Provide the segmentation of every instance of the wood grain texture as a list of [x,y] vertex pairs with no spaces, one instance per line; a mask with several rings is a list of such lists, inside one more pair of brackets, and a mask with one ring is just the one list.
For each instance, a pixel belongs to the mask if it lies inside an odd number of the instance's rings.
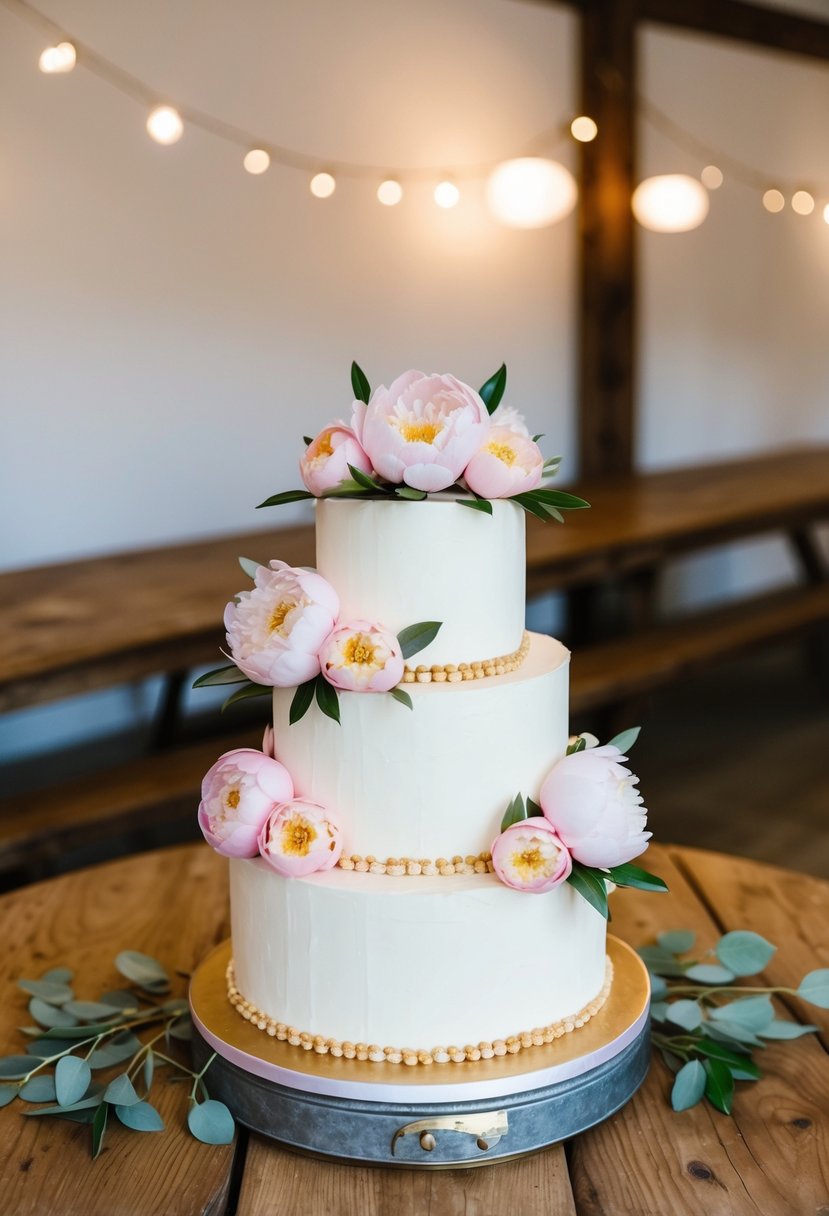
[[[111,962],[120,949],[135,948],[160,958],[171,970],[190,971],[218,940],[227,935],[227,867],[209,848],[188,846],[112,863],[33,886],[0,898],[0,937],[4,944],[0,973],[0,1041],[5,1054],[20,1050],[21,1037],[14,1028],[29,1021],[26,996],[14,986],[20,976],[36,976],[55,964],[76,969],[78,996],[91,997],[122,982]],[[194,1141],[185,1128],[186,1090],[158,1080],[157,1093],[166,1131],[157,1135],[132,1133],[116,1124],[107,1129],[103,1152],[96,1162],[90,1161],[89,1128],[57,1120],[24,1118],[18,1101],[0,1111],[4,1150],[0,1167],[0,1208],[11,1216],[192,1216],[224,1212],[234,1146],[208,1147]],[[185,980],[174,981],[174,995],[184,994]]]
[[297,1216],[424,1216],[503,1216],[511,1211],[524,1216],[576,1216],[563,1147],[557,1145],[533,1156],[489,1168],[439,1171],[368,1168],[336,1164],[287,1153],[261,1137],[251,1136],[237,1216],[270,1216],[282,1212]]
[[[643,1087],[623,1111],[573,1142],[570,1169],[578,1216],[696,1216],[703,1210],[711,1216],[799,1216],[819,1210],[829,1193],[829,1059],[819,1043],[810,1038],[769,1046],[762,1054],[763,1080],[756,1086],[739,1083],[732,1119],[717,1112],[706,1103],[677,1115],[668,1103],[672,1077],[657,1056]],[[685,850],[650,847],[644,865],[665,877],[671,889],[668,896],[641,896],[619,891],[612,899],[613,930],[635,946],[654,939],[658,931],[674,928],[695,929],[700,952],[713,945],[722,932],[680,869]],[[698,854],[703,867],[707,854]]]

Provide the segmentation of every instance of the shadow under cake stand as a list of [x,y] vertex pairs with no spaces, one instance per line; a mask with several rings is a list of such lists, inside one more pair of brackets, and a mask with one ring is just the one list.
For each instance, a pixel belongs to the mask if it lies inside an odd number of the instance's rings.
[[294,1149],[361,1164],[437,1167],[475,1166],[524,1155],[581,1132],[609,1117],[630,1099],[645,1077],[649,1062],[649,982],[646,967],[630,947],[610,935],[606,946],[614,967],[614,980],[605,1006],[584,1026],[550,1044],[487,1060],[411,1067],[315,1054],[271,1037],[241,1017],[227,1000],[225,972],[232,953],[229,939],[214,949],[192,976],[189,1000],[196,1030],[193,1049],[197,1068],[217,1052],[206,1077],[211,1095],[225,1102],[239,1122]]

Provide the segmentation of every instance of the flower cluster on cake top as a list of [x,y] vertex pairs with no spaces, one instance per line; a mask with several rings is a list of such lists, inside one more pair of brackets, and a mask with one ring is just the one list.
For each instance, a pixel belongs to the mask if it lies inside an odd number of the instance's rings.
[[493,499],[509,499],[538,518],[563,522],[561,511],[588,507],[586,500],[541,484],[544,478],[556,474],[561,458],[545,459],[537,442],[542,436],[531,436],[521,413],[501,403],[507,383],[505,364],[477,391],[451,375],[410,370],[372,392],[364,372],[353,362],[351,376],[354,398],[350,421],[333,421],[314,438],[306,438],[306,449],[298,464],[305,490],[291,490],[271,496],[259,506],[272,506],[315,497],[391,497],[418,501],[438,492],[455,491],[459,504],[491,514]]

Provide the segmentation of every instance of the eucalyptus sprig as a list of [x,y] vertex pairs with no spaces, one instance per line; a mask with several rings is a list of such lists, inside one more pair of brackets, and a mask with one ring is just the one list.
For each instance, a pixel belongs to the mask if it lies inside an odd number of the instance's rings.
[[829,1008],[829,967],[809,972],[798,986],[748,986],[733,982],[763,971],[777,948],[757,933],[746,930],[730,931],[700,957],[684,957],[693,949],[696,939],[693,931],[677,930],[659,934],[655,944],[638,950],[651,975],[651,1039],[675,1077],[670,1095],[674,1111],[684,1111],[706,1098],[720,1112],[731,1114],[736,1081],[756,1081],[762,1074],[751,1053],[775,1040],[791,1040],[819,1030],[818,1026],[777,1018],[772,996],[796,996],[820,1008]]
[[[20,979],[17,986],[29,995],[29,1013],[37,1025],[22,1027],[20,1032],[30,1038],[23,1054],[0,1057],[0,1107],[17,1099],[37,1105],[23,1113],[30,1117],[57,1117],[91,1125],[92,1158],[99,1156],[111,1113],[125,1127],[139,1132],[163,1131],[165,1122],[149,1099],[158,1065],[176,1071],[170,1080],[192,1079],[187,1124],[193,1136],[207,1144],[230,1143],[234,1133],[233,1119],[225,1105],[210,1098],[204,1078],[215,1056],[215,1052],[198,1073],[157,1046],[163,1040],[166,1048],[174,1041],[188,1041],[193,1034],[188,1005],[182,998],[169,999],[170,980],[163,966],[150,956],[129,949],[118,954],[114,966],[134,987],[107,991],[94,1001],[75,1000],[72,971],[64,967],[53,968],[37,979]],[[126,1066],[105,1083],[93,1079],[93,1073],[110,1071],[121,1064]],[[156,1028],[156,1032],[142,1043],[135,1032]]]

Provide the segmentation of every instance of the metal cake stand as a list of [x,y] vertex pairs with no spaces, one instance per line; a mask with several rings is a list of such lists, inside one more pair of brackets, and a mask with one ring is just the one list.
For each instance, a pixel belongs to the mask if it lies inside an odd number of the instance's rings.
[[228,940],[215,949],[191,977],[190,1002],[195,1027],[194,1050],[197,1068],[217,1052],[207,1077],[210,1093],[225,1102],[239,1122],[294,1149],[361,1164],[433,1168],[475,1166],[523,1155],[579,1133],[609,1117],[629,1100],[646,1076],[650,1054],[648,1031],[649,980],[644,964],[624,942],[608,936],[608,952],[614,964],[614,981],[606,1005],[583,1027],[547,1045],[484,1061],[411,1067],[318,1055],[276,1040],[243,1019],[227,1000],[225,973],[232,949]]

